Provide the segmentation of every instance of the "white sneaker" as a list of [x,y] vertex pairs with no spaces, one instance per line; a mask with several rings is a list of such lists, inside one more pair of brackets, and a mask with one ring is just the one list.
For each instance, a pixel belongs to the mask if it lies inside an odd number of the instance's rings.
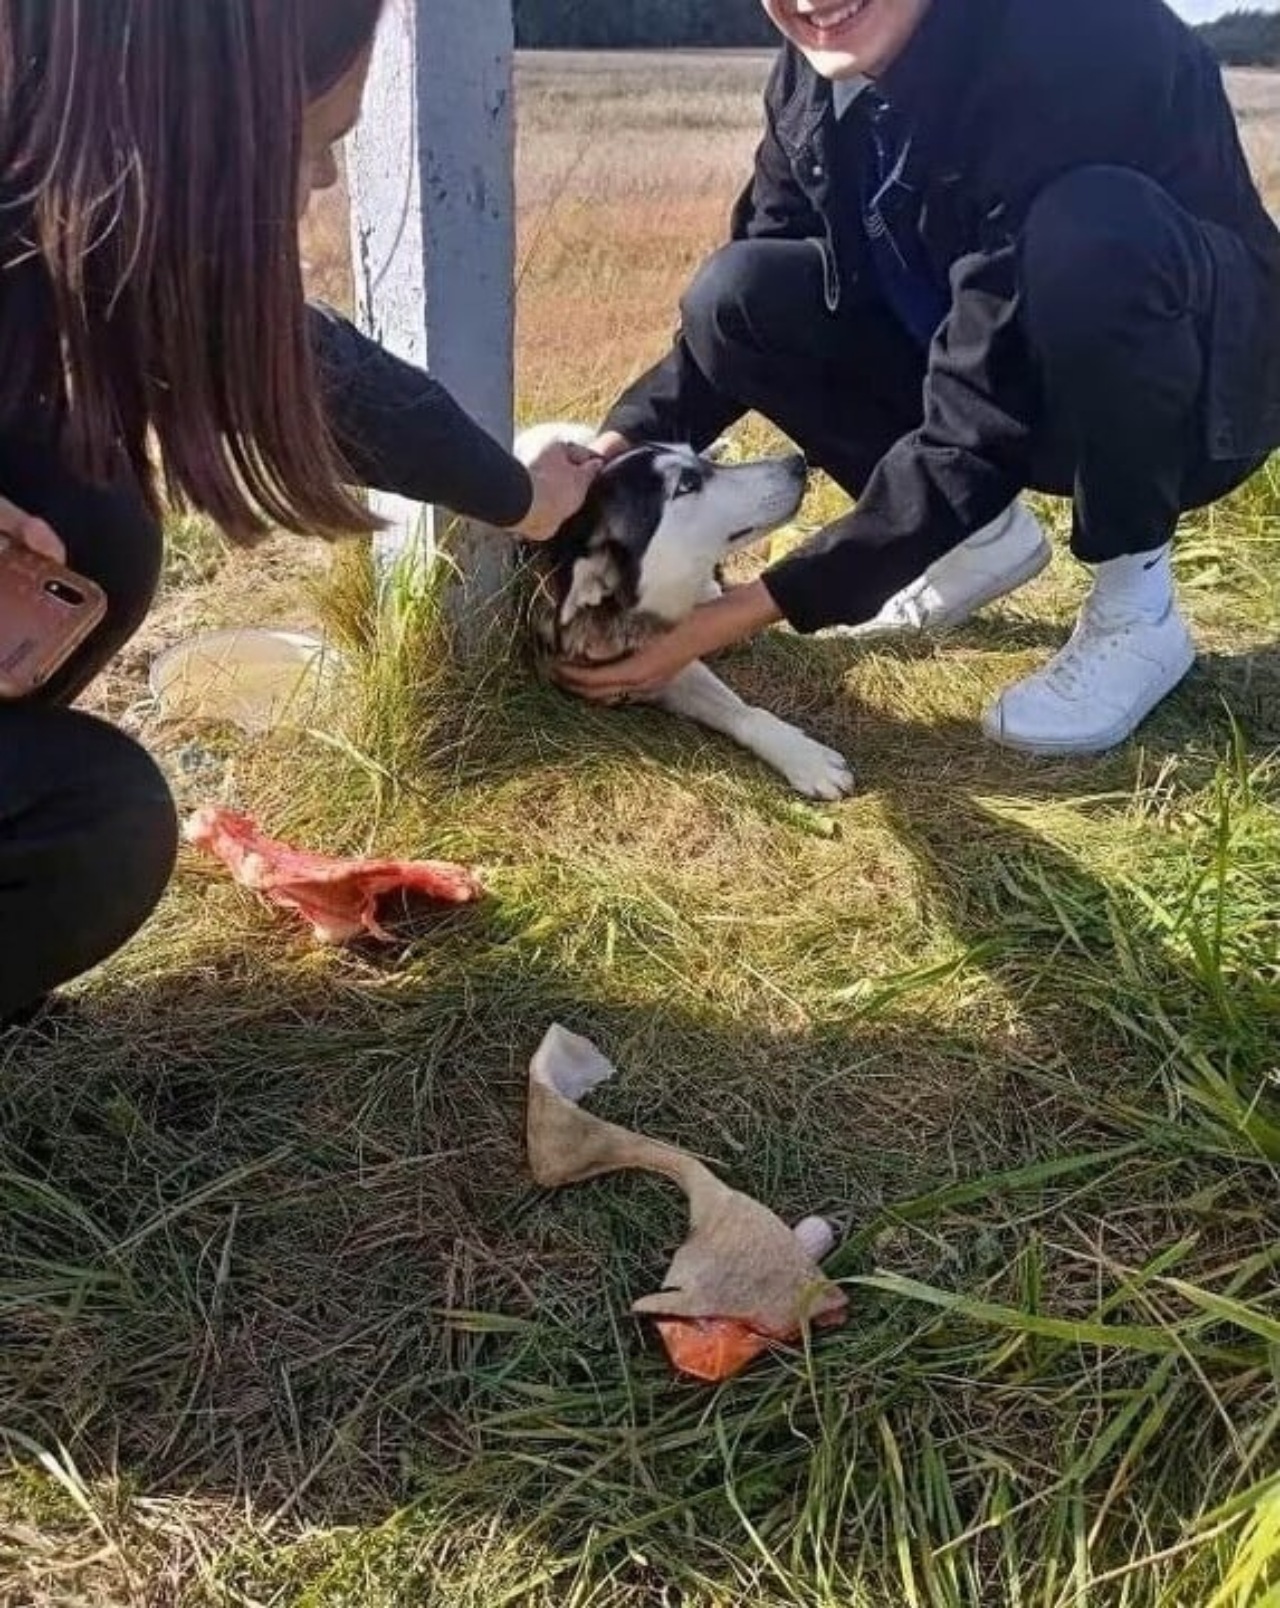
[[819,634],[862,639],[890,634],[935,631],[958,626],[984,606],[1028,583],[1050,562],[1052,549],[1038,520],[1019,499],[997,519],[931,565],[920,578],[891,598],[872,620],[853,626],[836,626]]
[[985,712],[982,723],[986,736],[1005,746],[1042,756],[1102,753],[1126,740],[1154,708],[1178,685],[1194,664],[1196,651],[1187,626],[1174,603],[1159,621],[1105,612],[1093,599],[1082,610],[1069,642],[1043,669],[1005,691]]

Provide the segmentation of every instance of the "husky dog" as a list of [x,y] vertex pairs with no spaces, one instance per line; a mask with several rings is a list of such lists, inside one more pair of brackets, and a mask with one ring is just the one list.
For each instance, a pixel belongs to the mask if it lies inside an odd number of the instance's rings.
[[[721,464],[679,445],[641,445],[611,461],[596,480],[582,509],[548,542],[528,547],[536,579],[530,619],[539,645],[557,657],[586,664],[605,664],[627,657],[719,593],[716,570],[731,553],[747,547],[794,516],[803,499],[808,474],[804,458],[796,456],[736,465]],[[779,771],[799,793],[832,801],[851,791],[854,782],[845,758],[765,710],[749,706],[700,662],[679,673],[651,702],[732,738]],[[517,442],[516,453],[527,461],[550,440],[590,441],[590,432],[563,425],[546,425],[525,432]]]

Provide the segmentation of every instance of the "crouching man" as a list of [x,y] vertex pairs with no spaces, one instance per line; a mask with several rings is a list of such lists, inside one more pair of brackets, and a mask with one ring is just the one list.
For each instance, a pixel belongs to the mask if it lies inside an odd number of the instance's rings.
[[607,699],[650,691],[688,663],[784,618],[798,629],[938,630],[1026,583],[1049,559],[1045,536],[1018,496],[1028,488],[1072,498],[1072,552],[1090,571],[1090,588],[1069,643],[1041,670],[998,696],[982,722],[993,740],[1038,754],[1095,753],[1122,742],[1189,671],[1196,653],[1174,593],[1169,551],[1180,513],[1219,499],[1249,476],[1280,441],[1280,238],[1253,184],[1217,66],[1193,33],[1159,0],[763,0],[786,42],[766,90],[766,132],[727,244],[702,267],[685,296],[675,349],[615,404],[596,446],[607,456],[643,439],[707,443],[749,409],[772,419],[858,504],[752,585],[729,592],[634,658],[602,670],[564,672],[576,690]]

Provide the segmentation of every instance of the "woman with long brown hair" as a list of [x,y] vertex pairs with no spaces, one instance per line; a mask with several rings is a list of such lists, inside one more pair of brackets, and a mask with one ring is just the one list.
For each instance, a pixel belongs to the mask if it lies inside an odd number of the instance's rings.
[[209,514],[234,541],[274,528],[330,536],[371,531],[374,522],[351,488],[361,485],[437,503],[536,540],[547,537],[582,501],[595,466],[556,448],[527,471],[425,374],[391,357],[335,315],[305,305],[296,221],[312,190],[335,181],[334,147],[356,121],[382,0],[0,0],[0,536],[65,560],[105,589],[109,608],[102,624],[35,699],[0,703],[0,1024],[28,1015],[51,990],[115,952],[149,916],[170,878],[177,843],[174,807],[155,764],[120,731],[67,707],[137,629],[150,606],[161,566],[163,507],[187,506]]

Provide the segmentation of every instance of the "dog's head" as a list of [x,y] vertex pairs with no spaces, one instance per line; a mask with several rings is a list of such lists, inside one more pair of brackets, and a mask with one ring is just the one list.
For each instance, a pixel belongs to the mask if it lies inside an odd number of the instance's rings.
[[561,634],[586,610],[601,610],[614,615],[638,615],[663,624],[675,624],[704,598],[717,569],[730,553],[750,545],[794,516],[804,497],[807,472],[804,458],[797,456],[731,465],[711,461],[682,446],[642,445],[616,458],[601,472],[580,512],[565,525],[543,553],[556,575],[556,621]]

